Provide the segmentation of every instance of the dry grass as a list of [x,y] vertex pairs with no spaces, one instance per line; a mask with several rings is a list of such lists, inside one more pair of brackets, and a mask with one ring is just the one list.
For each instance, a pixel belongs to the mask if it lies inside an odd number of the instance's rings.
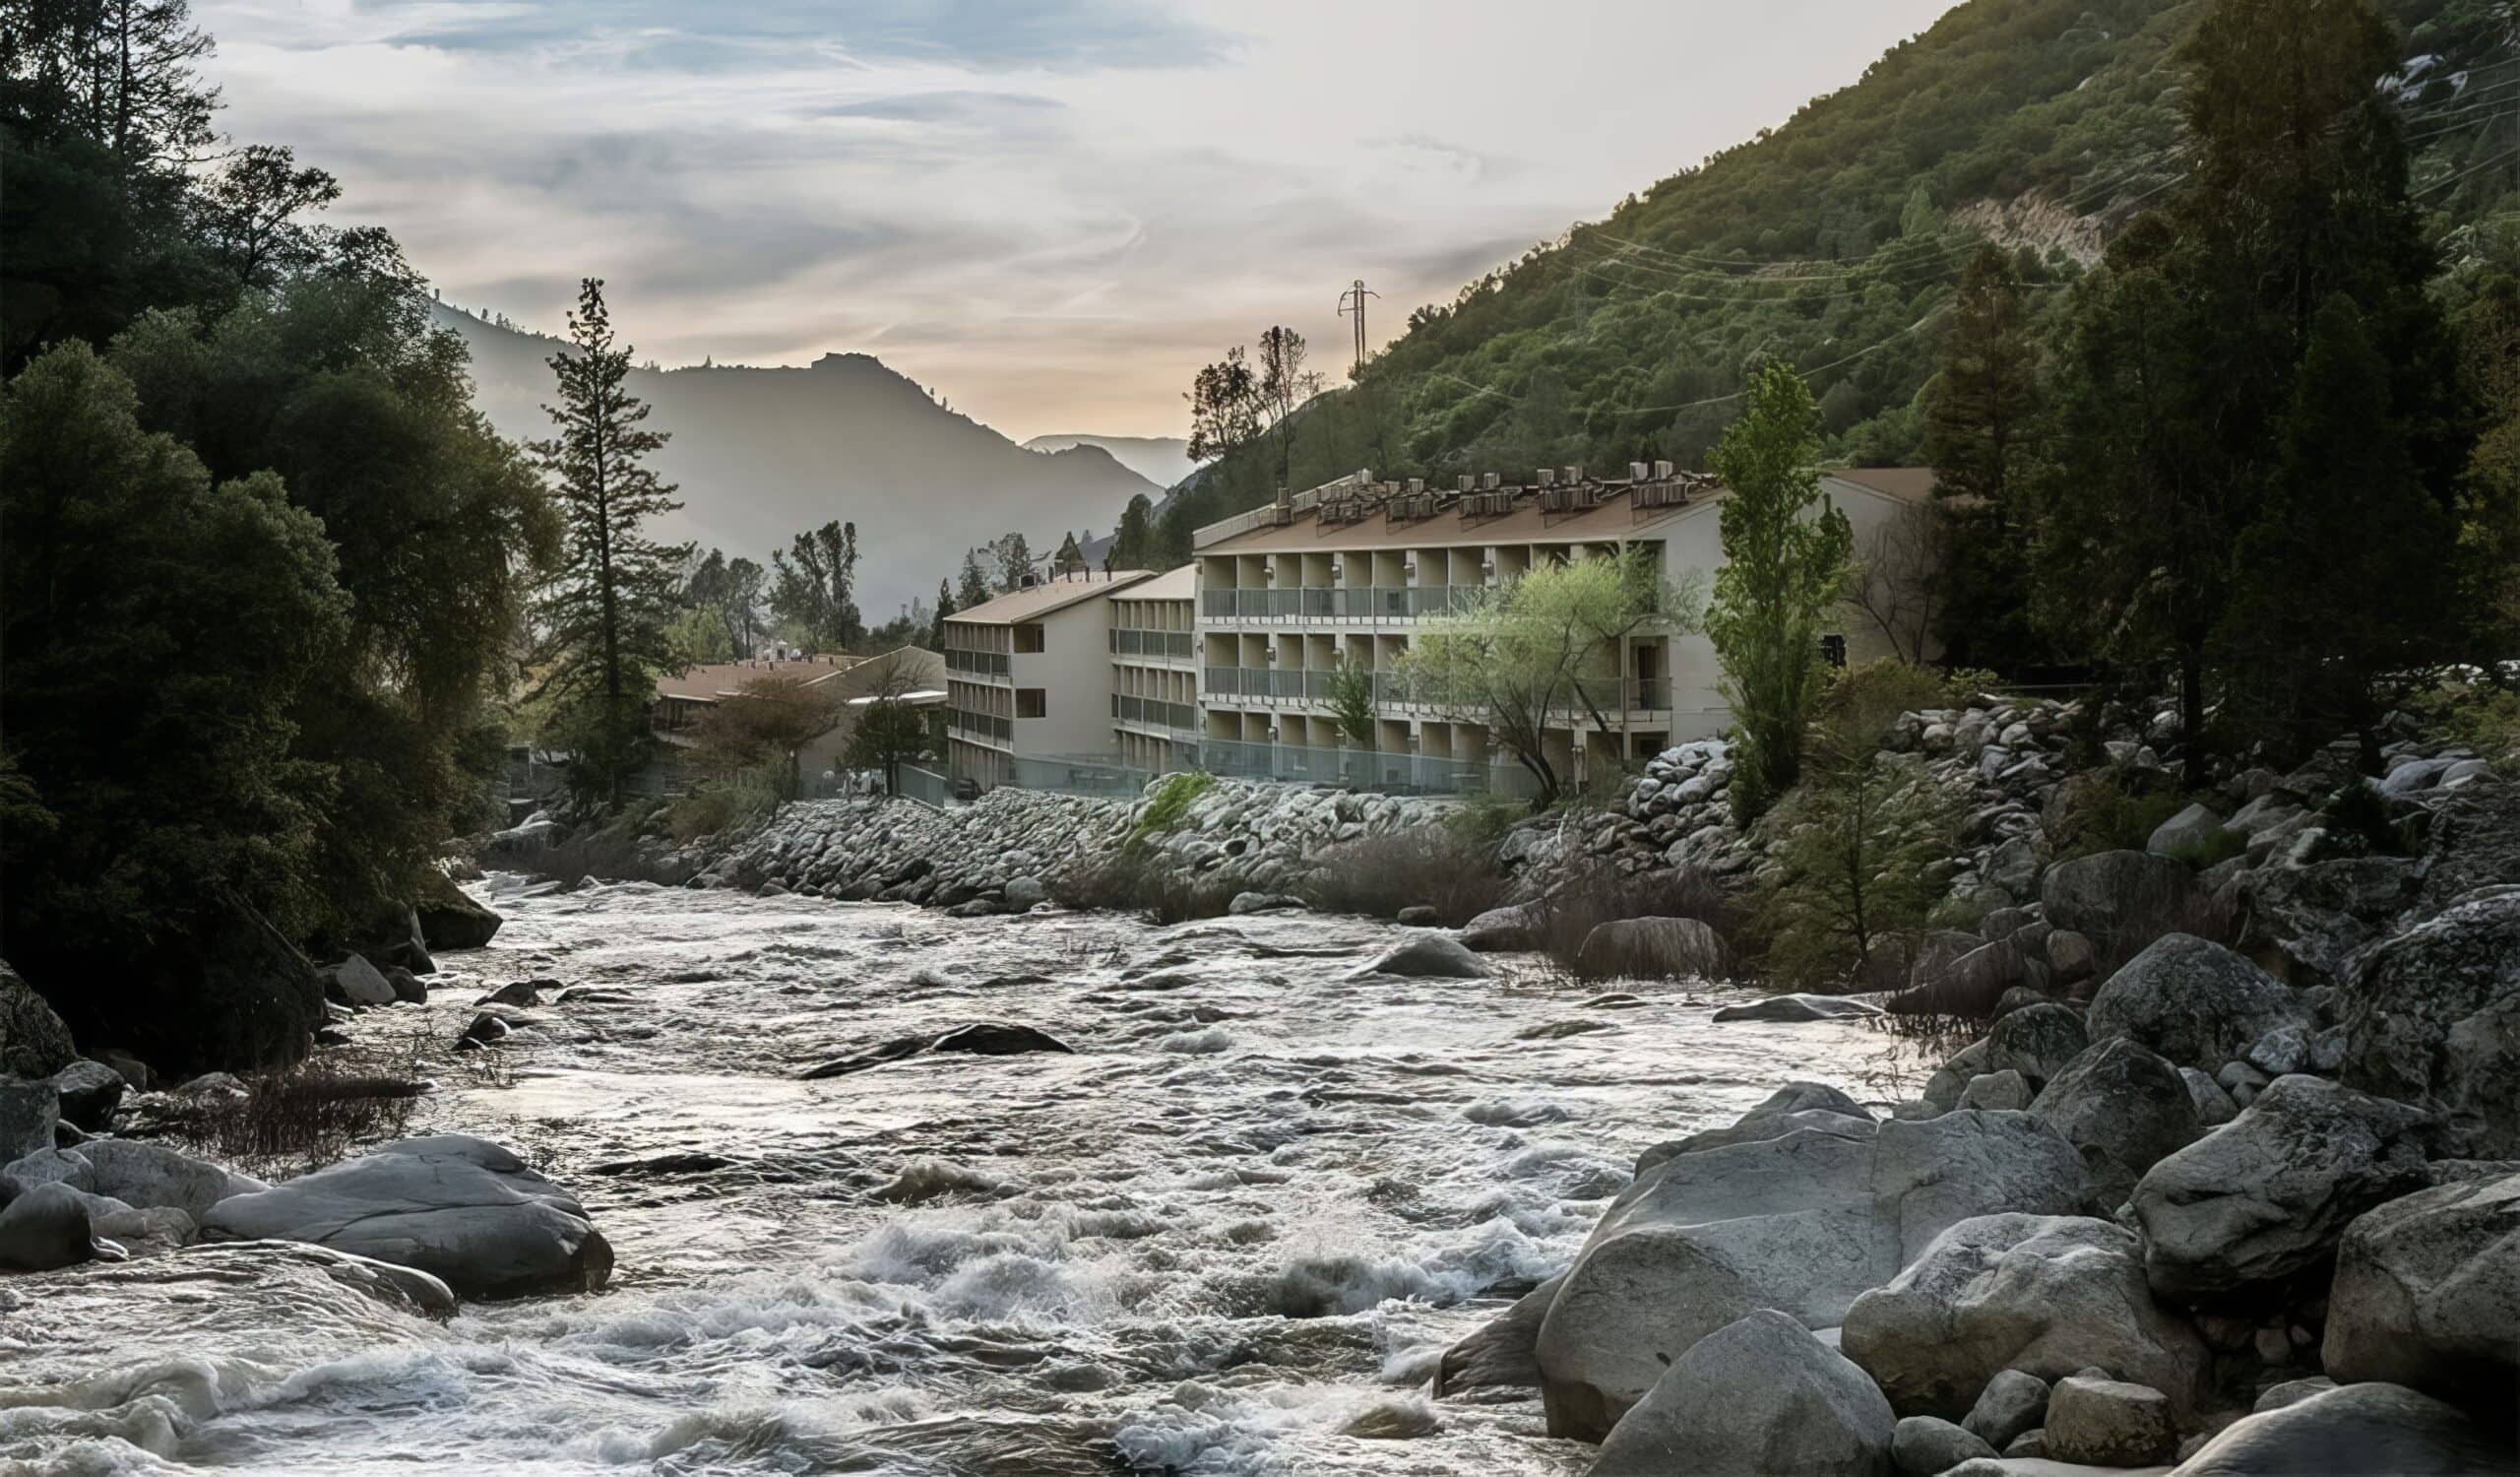
[[363,1146],[404,1135],[427,1085],[419,1070],[423,1040],[415,1035],[408,1045],[372,1048],[343,1048],[319,1053],[291,1065],[244,1075],[245,1095],[207,1097],[190,1102],[166,1126],[167,1136],[220,1163],[263,1179],[287,1178],[337,1161]]
[[1442,925],[1456,928],[1504,901],[1508,880],[1495,868],[1494,848],[1448,825],[1433,823],[1395,830],[1323,849],[1301,890],[1310,906],[1326,911],[1394,919],[1405,908],[1422,905],[1434,908]]
[[1126,848],[1099,861],[1066,868],[1045,881],[1051,898],[1063,908],[1138,913],[1160,926],[1225,916],[1228,912],[1236,888],[1213,875],[1194,875],[1156,860],[1148,851]]
[[1737,936],[1738,923],[1733,905],[1714,881],[1694,867],[1636,874],[1623,873],[1606,859],[1588,857],[1564,867],[1560,883],[1533,906],[1538,946],[1565,976],[1576,979],[1606,978],[1601,971],[1589,971],[1580,961],[1582,943],[1601,924],[1646,917],[1697,918],[1728,939]]

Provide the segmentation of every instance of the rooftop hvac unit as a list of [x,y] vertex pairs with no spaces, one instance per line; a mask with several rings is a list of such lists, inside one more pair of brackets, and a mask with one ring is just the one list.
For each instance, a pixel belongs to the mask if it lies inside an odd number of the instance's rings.
[[1460,475],[1457,480],[1457,490],[1461,492],[1469,492],[1473,490],[1475,485],[1475,479],[1470,475]]
[[1631,482],[1643,482],[1648,480],[1649,467],[1645,462],[1630,462],[1628,475]]
[[1548,487],[1554,483],[1554,470],[1549,468],[1539,468],[1536,474],[1536,484],[1542,487]]
[[1667,460],[1658,460],[1653,464],[1654,476],[1657,481],[1667,481],[1671,478],[1673,471],[1673,464]]
[[1482,475],[1480,484],[1481,490],[1493,490],[1499,486],[1499,475],[1491,472]]
[[1412,478],[1407,480],[1406,486],[1408,491],[1413,494],[1421,493],[1425,490],[1425,482],[1423,478]]
[[1570,483],[1579,482],[1583,480],[1583,471],[1580,464],[1572,464],[1564,469],[1564,480]]

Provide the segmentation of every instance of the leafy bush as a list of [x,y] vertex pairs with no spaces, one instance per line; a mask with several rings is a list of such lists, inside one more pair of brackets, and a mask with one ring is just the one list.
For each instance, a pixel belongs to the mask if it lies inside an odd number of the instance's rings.
[[1153,800],[1148,803],[1123,844],[1123,851],[1139,850],[1149,838],[1166,833],[1178,826],[1192,803],[1216,785],[1215,775],[1202,771],[1186,771],[1167,777]]
[[1045,880],[1047,892],[1061,908],[1136,913],[1161,926],[1226,915],[1234,894],[1233,886],[1215,874],[1195,875],[1137,851],[1124,849],[1098,860],[1060,869]]
[[1511,799],[1490,794],[1479,794],[1467,798],[1445,817],[1444,823],[1471,842],[1493,851],[1501,845],[1514,826],[1530,817],[1529,806]]
[[2184,807],[2185,802],[2174,790],[2131,790],[2118,771],[2102,771],[2070,777],[2062,788],[2060,820],[2056,830],[2055,860],[2062,861],[2108,851],[2145,849],[2153,831]]
[[666,828],[676,841],[687,842],[703,835],[716,835],[750,824],[767,816],[783,799],[787,760],[781,759],[738,770],[709,782],[668,804],[665,820]]
[[2201,871],[2245,853],[2248,839],[2245,834],[2218,825],[2201,840],[2181,844],[2171,851],[2172,857]]
[[2330,855],[2411,855],[2416,849],[2403,829],[2393,819],[2387,800],[2371,785],[2356,782],[2343,787],[2320,812],[2319,824],[2328,834]]
[[1587,856],[1562,867],[1560,884],[1531,906],[1539,949],[1569,976],[1580,979],[1607,977],[1582,962],[1582,945],[1596,928],[1607,923],[1646,917],[1696,918],[1729,938],[1739,929],[1734,910],[1719,886],[1698,869],[1626,874],[1606,859]]
[[1507,879],[1496,869],[1494,849],[1447,822],[1425,824],[1374,835],[1324,849],[1301,890],[1307,902],[1321,910],[1389,918],[1414,905],[1433,906],[1444,926],[1458,927],[1502,901]]
[[2408,700],[2406,707],[2424,727],[2442,738],[2471,747],[2506,777],[2520,778],[2520,693],[2478,681],[2447,682]]
[[1940,893],[1930,868],[1958,850],[1961,808],[1957,798],[1916,756],[1879,754],[1825,765],[1779,809],[1777,820],[1786,830],[1776,856],[1781,871],[1760,902],[1759,923],[1769,972],[1798,986],[1846,980],[1865,988],[1891,988],[1904,981],[1907,950],[1894,941],[1922,930]]

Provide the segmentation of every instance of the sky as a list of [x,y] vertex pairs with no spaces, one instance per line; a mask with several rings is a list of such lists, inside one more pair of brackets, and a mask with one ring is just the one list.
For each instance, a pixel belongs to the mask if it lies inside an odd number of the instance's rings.
[[801,365],[831,351],[871,353],[1005,433],[1184,434],[1183,391],[1198,366],[1276,322],[1298,329],[1335,382],[1353,357],[1339,294],[1362,277],[1373,342],[1396,337],[1410,312],[1709,154],[1785,120],[1808,96],[1852,83],[1881,51],[1929,25],[1948,0],[1452,0],[1437,5],[1381,0],[194,0],[235,139],[286,145],[345,183],[336,223],[384,225],[448,300],[557,333],[582,276],[604,277],[616,326],[644,359]]

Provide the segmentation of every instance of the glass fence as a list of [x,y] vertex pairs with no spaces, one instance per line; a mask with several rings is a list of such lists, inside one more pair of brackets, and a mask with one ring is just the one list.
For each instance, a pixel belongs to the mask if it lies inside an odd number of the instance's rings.
[[1201,614],[1213,618],[1306,618],[1360,620],[1402,619],[1455,613],[1469,609],[1487,587],[1482,585],[1400,586],[1323,587],[1207,590],[1201,592]]
[[1535,779],[1518,765],[1457,760],[1412,754],[1204,738],[1198,744],[1195,766],[1224,778],[1260,782],[1312,783],[1404,794],[1448,795],[1491,794],[1526,800],[1538,792]]
[[1193,632],[1145,630],[1129,628],[1115,628],[1109,632],[1111,653],[1123,656],[1148,656],[1182,659],[1194,657],[1196,650],[1196,636]]
[[1197,734],[1202,726],[1199,710],[1193,705],[1126,695],[1113,696],[1113,717],[1119,721],[1163,727],[1177,733]]
[[952,784],[944,775],[912,765],[901,765],[898,772],[900,795],[936,808],[942,808],[950,802]]

